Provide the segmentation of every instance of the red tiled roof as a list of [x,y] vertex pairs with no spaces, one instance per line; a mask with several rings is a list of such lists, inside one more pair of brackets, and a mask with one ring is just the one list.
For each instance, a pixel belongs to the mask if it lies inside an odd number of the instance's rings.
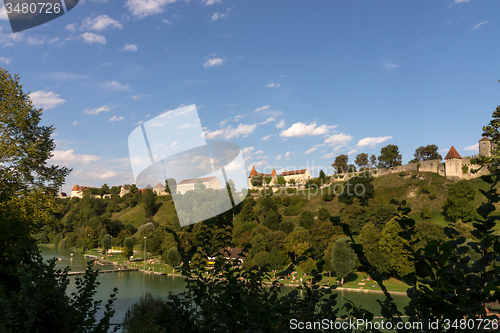
[[447,154],[445,158],[445,160],[448,159],[452,159],[457,158],[461,159],[462,157],[460,155],[453,146],[452,146]]
[[480,141],[480,142],[483,141],[491,141],[489,138],[485,137],[483,137]]
[[72,191],[80,191],[80,188],[78,184],[76,184],[72,189]]
[[257,175],[257,172],[254,165],[249,176],[249,178],[253,177],[253,176]]
[[153,188],[165,188],[165,186],[160,183],[159,183]]
[[202,182],[207,182],[217,177],[206,177],[204,178],[188,179],[184,180],[177,184],[177,185],[190,184],[198,182],[200,180]]
[[138,193],[140,193],[141,194],[146,192],[146,189],[138,189]]
[[303,169],[301,170],[289,171],[285,171],[281,173],[281,176],[287,176],[291,175],[304,174],[306,173],[307,169]]
[[[223,255],[225,259],[229,259],[233,260],[242,257],[238,255],[241,253],[242,253],[242,250],[241,248],[233,248],[227,247],[229,248],[223,248],[217,252]],[[218,254],[216,253],[212,255],[214,257]],[[243,252],[245,255],[246,253],[247,252]]]
[[273,169],[271,176],[273,176],[273,177],[277,175],[277,174],[274,168]]

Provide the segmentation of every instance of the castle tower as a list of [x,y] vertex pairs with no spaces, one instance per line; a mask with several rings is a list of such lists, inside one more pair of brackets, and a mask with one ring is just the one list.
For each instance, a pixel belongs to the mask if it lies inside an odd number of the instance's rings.
[[484,137],[479,141],[479,155],[482,156],[491,157],[491,150],[492,146],[490,138]]
[[460,155],[453,146],[452,146],[447,154],[445,158],[445,176],[447,179],[454,180],[462,178],[462,158]]

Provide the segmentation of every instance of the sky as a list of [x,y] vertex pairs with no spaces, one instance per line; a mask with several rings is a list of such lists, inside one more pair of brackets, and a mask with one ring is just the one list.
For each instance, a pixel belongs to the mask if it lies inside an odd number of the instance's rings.
[[444,157],[452,144],[463,157],[478,153],[477,143],[495,108],[499,104],[500,80],[500,8],[495,0],[342,1],[236,0],[81,0],[76,7],[61,17],[37,27],[13,35],[3,3],[0,12],[0,66],[19,76],[25,92],[30,94],[35,106],[44,109],[42,124],[55,126],[53,137],[57,145],[50,163],[73,168],[62,190],[69,193],[75,184],[91,186],[131,184],[135,182],[129,157],[128,136],[142,123],[183,106],[196,105],[206,140],[236,143],[241,148],[247,172],[254,166],[262,173],[307,168],[316,176],[321,168],[328,174],[334,173],[331,165],[338,154],[348,154],[350,164],[361,151],[378,156],[381,148],[389,144],[398,145],[405,164],[412,159],[416,148],[435,143]]

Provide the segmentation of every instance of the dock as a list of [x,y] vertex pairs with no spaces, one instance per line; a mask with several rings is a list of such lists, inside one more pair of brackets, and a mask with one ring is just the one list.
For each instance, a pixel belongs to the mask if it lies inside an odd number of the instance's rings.
[[[106,273],[124,272],[133,271],[138,271],[138,269],[136,268],[123,268],[119,269],[101,270],[99,270],[99,274]],[[76,272],[71,271],[67,273],[69,274],[67,275],[81,275],[85,274],[85,271],[74,271]]]

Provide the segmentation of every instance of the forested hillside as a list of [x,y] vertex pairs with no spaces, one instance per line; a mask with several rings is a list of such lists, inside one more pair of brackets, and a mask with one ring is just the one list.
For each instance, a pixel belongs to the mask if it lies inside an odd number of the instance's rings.
[[[405,254],[400,245],[396,248],[390,244],[400,244],[404,242],[398,235],[399,227],[393,218],[397,211],[391,200],[406,201],[412,212],[409,216],[417,221],[417,229],[421,248],[431,239],[444,239],[443,226],[452,223],[467,238],[472,238],[470,222],[477,215],[475,211],[482,199],[479,189],[487,189],[487,183],[479,179],[467,181],[451,182],[436,174],[419,172],[402,173],[373,178],[356,177],[350,180],[351,184],[363,184],[364,191],[363,195],[346,195],[348,183],[335,183],[322,189],[311,188],[278,195],[265,196],[254,193],[233,210],[216,218],[233,220],[232,243],[234,247],[248,248],[249,252],[245,262],[246,268],[255,265],[262,267],[267,263],[279,270],[308,249],[312,248],[302,266],[307,271],[317,270],[331,272],[333,247],[336,241],[345,236],[340,226],[334,226],[335,221],[346,223],[359,241],[366,249],[369,260],[388,276],[401,276],[405,274]],[[122,247],[126,238],[134,236],[136,244],[142,244],[147,236],[148,251],[153,254],[165,256],[169,249],[176,247],[188,258],[196,252],[195,244],[199,244],[196,238],[203,222],[182,228],[179,224],[171,196],[155,196],[151,190],[144,193],[130,193],[122,197],[112,193],[110,198],[98,199],[86,194],[83,198],[59,199],[59,212],[52,217],[52,223],[40,233],[40,242],[66,247],[91,248],[101,246],[106,235],[111,235],[112,246]],[[214,246],[210,251],[219,251]]]

